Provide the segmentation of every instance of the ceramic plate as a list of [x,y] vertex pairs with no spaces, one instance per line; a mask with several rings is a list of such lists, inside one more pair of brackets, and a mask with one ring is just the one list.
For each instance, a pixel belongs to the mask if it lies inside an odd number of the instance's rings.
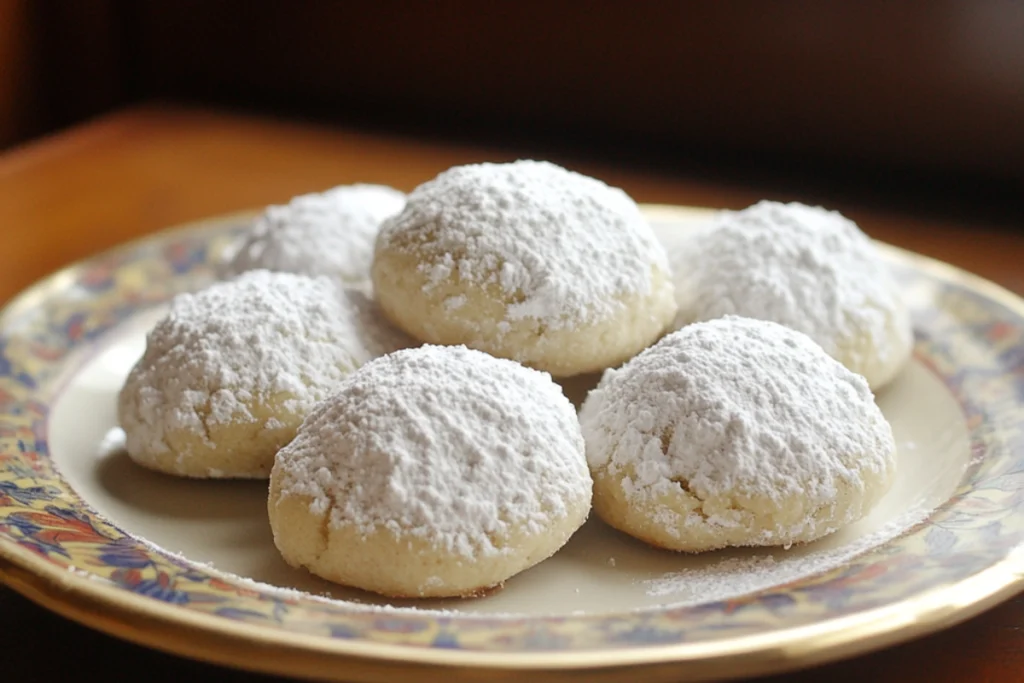
[[[530,672],[535,680],[557,679],[587,670],[587,680],[687,680],[761,673],[803,666],[894,643],[962,620],[1016,591],[1024,569],[1024,302],[994,285],[945,265],[892,248],[884,248],[913,311],[917,347],[911,365],[877,398],[898,439],[899,476],[890,493],[866,519],[818,543],[787,549],[731,551],[689,557],[648,548],[592,520],[553,558],[509,581],[504,590],[479,600],[385,603],[363,593],[334,587],[283,563],[271,542],[264,482],[185,481],[139,469],[121,451],[114,400],[127,371],[143,351],[146,332],[175,292],[198,289],[212,282],[216,257],[248,218],[235,216],[165,232],[66,269],[25,292],[0,316],[0,578],[55,611],[121,637],[186,655],[263,671],[348,680],[389,680],[401,672],[453,680],[487,674],[494,680]],[[665,241],[677,240],[709,214],[691,208],[645,207]],[[566,392],[580,397],[588,380],[578,380]]]

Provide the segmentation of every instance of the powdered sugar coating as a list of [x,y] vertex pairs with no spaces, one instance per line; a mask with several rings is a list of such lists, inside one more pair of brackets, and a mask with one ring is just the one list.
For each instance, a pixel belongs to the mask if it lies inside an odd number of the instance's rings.
[[[212,426],[259,421],[252,411],[253,404],[277,404],[290,414],[304,414],[349,372],[379,354],[389,351],[403,339],[368,325],[371,318],[357,292],[355,299],[329,279],[258,270],[245,273],[234,280],[218,283],[198,293],[176,296],[167,314],[147,335],[146,351],[129,375],[119,397],[119,416],[127,436],[128,453],[155,455],[170,452],[168,433],[191,433],[211,448],[218,446],[206,437]],[[278,429],[278,421],[273,417],[264,420],[266,429]]]
[[762,201],[741,211],[722,211],[709,227],[678,243],[671,253],[679,311],[675,327],[731,314],[773,321],[808,335],[831,355],[853,370],[867,375],[873,387],[883,384],[908,357],[912,339],[910,320],[891,274],[869,238],[854,223],[835,211],[799,204]]
[[368,281],[375,239],[382,221],[400,211],[406,202],[404,193],[385,185],[356,184],[339,186],[321,193],[310,193],[295,197],[286,205],[270,205],[242,236],[232,250],[223,270],[226,277],[255,269],[328,276],[348,284],[360,284]]
[[[624,306],[621,298],[651,293],[653,269],[668,273],[667,256],[636,204],[622,190],[547,162],[523,160],[507,164],[488,163],[453,167],[413,190],[403,211],[382,225],[376,249],[400,248],[415,251],[426,279],[425,291],[453,278],[479,287],[492,288],[507,300],[506,321],[533,319],[554,330],[607,320]],[[462,303],[457,299],[445,304],[454,310]]]
[[423,346],[376,359],[345,379],[333,395],[318,405],[290,444],[277,455],[274,477],[280,477],[281,496],[306,496],[312,500],[310,512],[318,517],[328,513],[331,527],[353,527],[365,535],[386,529],[400,538],[417,537],[446,552],[466,559],[503,553],[502,542],[515,533],[541,534],[582,500],[589,506],[591,482],[575,410],[547,374],[464,347]]
[[818,510],[832,509],[821,530],[826,533],[859,518],[887,486],[894,468],[895,445],[891,429],[876,404],[865,380],[831,358],[807,336],[771,322],[729,316],[688,326],[668,335],[617,370],[608,370],[579,412],[591,470],[619,480],[625,499],[633,504],[652,504],[659,511],[659,501],[684,494],[695,502],[691,514],[682,518],[667,508],[652,514],[664,516],[655,520],[683,539],[692,529],[733,531],[751,517],[770,518],[784,508],[804,510],[794,528],[768,528],[765,538],[749,538],[745,544],[802,541]]
[[419,346],[420,343],[391,324],[384,315],[375,299],[363,287],[341,287],[340,293],[344,307],[354,326],[359,343],[367,353],[367,359],[377,358],[397,350]]

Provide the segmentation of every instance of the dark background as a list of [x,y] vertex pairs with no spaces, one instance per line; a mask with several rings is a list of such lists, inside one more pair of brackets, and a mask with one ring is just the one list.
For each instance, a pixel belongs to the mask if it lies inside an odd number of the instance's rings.
[[1024,3],[1019,0],[789,1],[629,2],[625,0],[482,2],[167,0],[0,0],[0,149],[136,101],[164,99],[448,139],[481,140],[519,150],[570,150],[600,159],[678,174],[753,183],[766,189],[817,186],[870,203],[936,213],[969,214],[1016,228],[1024,224]]

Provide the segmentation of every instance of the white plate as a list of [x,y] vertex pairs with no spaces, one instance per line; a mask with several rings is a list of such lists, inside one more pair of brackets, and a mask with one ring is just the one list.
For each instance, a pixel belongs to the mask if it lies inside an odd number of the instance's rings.
[[[576,668],[630,680],[641,674],[679,679],[781,670],[904,639],[965,617],[1015,589],[1024,527],[1018,474],[1024,467],[1017,425],[1022,414],[1019,343],[1024,337],[1024,303],[995,286],[926,259],[886,248],[911,304],[918,340],[914,361],[877,398],[897,437],[899,468],[894,487],[866,519],[819,542],[789,549],[737,550],[689,556],[652,549],[592,520],[556,556],[508,582],[503,591],[475,600],[387,603],[368,594],[342,588],[285,565],[273,545],[266,515],[266,483],[181,480],[137,468],[119,448],[115,396],[169,295],[211,282],[211,259],[240,224],[236,217],[157,236],[63,271],[24,294],[0,319],[3,365],[0,369],[0,441],[0,572],[16,588],[65,614],[135,640],[230,664],[290,674],[364,679],[430,666],[454,666],[446,675],[531,669],[554,678]],[[662,237],[673,241],[707,213],[668,207],[646,207]],[[570,396],[583,396],[588,378],[566,387]]]

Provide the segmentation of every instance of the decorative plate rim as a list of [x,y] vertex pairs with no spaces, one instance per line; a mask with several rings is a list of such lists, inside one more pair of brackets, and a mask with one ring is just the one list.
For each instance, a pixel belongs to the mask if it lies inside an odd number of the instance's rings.
[[[862,612],[759,634],[737,636],[715,641],[640,646],[599,651],[504,652],[422,648],[285,631],[185,610],[61,568],[0,536],[0,581],[47,609],[104,632],[157,649],[202,660],[261,672],[322,677],[372,678],[423,667],[443,668],[445,677],[472,676],[474,672],[529,671],[540,680],[554,679],[573,669],[611,676],[629,666],[631,674],[679,676],[678,666],[687,665],[687,680],[780,672],[855,655],[931,633],[967,619],[1024,589],[1024,544],[1016,546],[1002,560],[961,581]],[[167,228],[83,259],[39,280],[9,301],[0,312],[0,328],[15,314],[45,297],[47,291],[94,261],[165,239],[170,234],[200,232],[210,225],[253,216],[247,211],[222,215]],[[938,280],[969,289],[1024,317],[1024,299],[995,283],[941,261],[880,242],[881,248]],[[715,213],[713,209],[644,204],[644,213],[654,220],[676,220]]]

